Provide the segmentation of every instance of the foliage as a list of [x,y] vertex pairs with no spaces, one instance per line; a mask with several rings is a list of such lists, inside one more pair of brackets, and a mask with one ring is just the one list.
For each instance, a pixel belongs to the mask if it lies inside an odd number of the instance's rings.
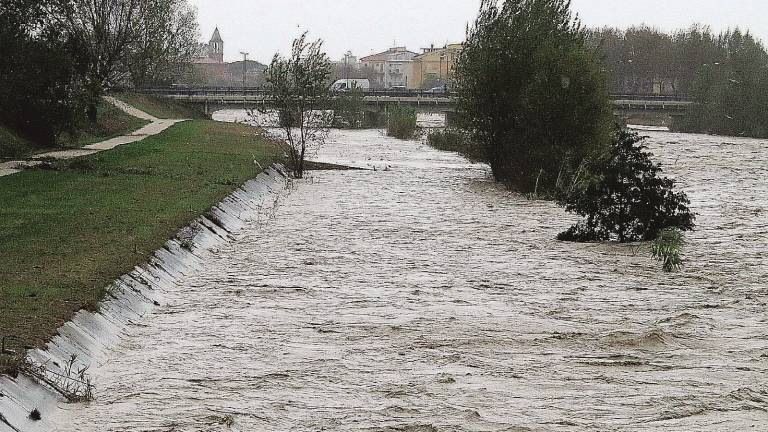
[[483,0],[477,21],[469,32],[465,48],[459,56],[456,73],[456,87],[463,128],[472,134],[473,139],[487,157],[495,178],[523,192],[532,192],[540,182],[542,190],[553,190],[575,171],[581,160],[607,143],[610,112],[603,77],[594,54],[584,46],[586,33],[578,20],[572,18],[569,0],[506,0],[500,7],[495,0]]
[[400,106],[395,106],[397,107],[390,108],[387,113],[387,135],[393,137],[404,140],[411,139],[415,136],[417,129],[417,115],[416,110],[410,107]]
[[642,137],[623,129],[616,129],[608,153],[601,157],[585,161],[573,189],[561,198],[560,203],[567,211],[581,215],[586,219],[559,235],[558,240],[585,242],[613,240],[624,242],[655,239],[665,228],[675,227],[683,231],[693,230],[695,217],[688,208],[689,201],[685,193],[673,191],[675,183],[672,179],[660,176],[662,168],[651,160],[652,154],[647,152]]
[[[60,133],[71,129],[80,108],[77,68],[67,53],[71,46],[70,42],[62,36],[57,26],[47,23],[42,5],[46,3],[29,0],[10,0],[0,5],[0,79],[0,123],[11,129],[19,135],[33,142],[54,145]],[[3,147],[11,147],[9,142]]]
[[[60,369],[60,372],[56,372],[48,363],[37,363],[27,358],[21,363],[20,371],[26,375],[31,377],[40,383],[44,383],[50,388],[63,396],[68,402],[75,403],[87,402],[93,400],[93,394],[94,386],[91,378],[88,372],[89,367],[80,365],[76,354],[72,354],[70,358],[66,361],[64,365],[57,365],[56,369]],[[36,416],[39,421],[39,411]]]
[[274,104],[281,116],[281,125],[287,142],[291,168],[295,177],[303,178],[305,160],[308,152],[323,144],[328,132],[327,126],[330,122],[327,113],[321,110],[329,98],[327,81],[331,71],[331,63],[322,49],[322,40],[307,43],[307,32],[293,42],[291,55],[285,59],[279,53],[275,55],[267,72],[267,81]]
[[0,125],[0,158],[17,158],[25,155],[31,151],[32,145],[24,139],[6,128]]
[[132,84],[137,87],[152,85],[169,85],[187,72],[198,50],[198,34],[197,11],[184,0],[154,0],[141,2],[139,12],[135,25],[135,36],[129,47],[126,59],[126,65]]
[[7,0],[0,3],[0,84],[0,123],[39,146],[56,146],[62,133],[74,131],[85,116],[93,123],[97,121],[100,97],[114,85],[143,84],[151,80],[167,82],[182,71],[196,50],[197,28],[194,10],[189,7],[186,0]]
[[663,263],[663,271],[670,272],[682,268],[683,262],[681,255],[685,244],[685,237],[683,232],[676,228],[666,228],[660,232],[658,237],[652,242],[651,249],[652,256]]
[[427,137],[427,142],[430,146],[439,150],[457,152],[461,154],[470,160],[475,161],[486,161],[486,157],[482,153],[482,149],[472,142],[472,137],[467,132],[460,129],[448,128],[443,130],[438,129],[430,132]]
[[341,128],[358,129],[366,127],[366,121],[364,96],[361,90],[355,88],[347,92],[338,93],[335,97],[333,102],[334,106],[334,127]]
[[691,96],[695,103],[678,127],[684,131],[760,137],[768,137],[768,113],[762,108],[768,104],[768,55],[763,44],[749,33],[737,29],[716,35],[708,27],[694,26],[689,29],[669,34],[647,27],[632,27],[625,31],[609,28],[593,31],[589,35],[589,45],[599,52],[605,69],[609,77],[609,89],[612,93],[682,95]]
[[763,45],[748,33],[743,33],[738,30],[727,32],[712,40],[710,49],[716,53],[713,61],[699,67],[691,91],[695,104],[686,117],[682,130],[686,131],[748,136],[761,138],[768,137],[768,112],[764,109],[768,102],[768,55]]

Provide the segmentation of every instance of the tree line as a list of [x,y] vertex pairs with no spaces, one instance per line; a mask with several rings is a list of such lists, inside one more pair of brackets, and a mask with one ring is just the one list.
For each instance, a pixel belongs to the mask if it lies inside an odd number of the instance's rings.
[[688,29],[667,33],[645,26],[624,29],[606,28],[588,31],[586,45],[596,51],[606,75],[609,92],[621,94],[655,94],[685,96],[691,97],[695,104],[681,124],[675,125],[683,131],[762,137],[768,137],[768,114],[761,107],[768,105],[768,54],[763,43],[747,31],[737,29],[715,34],[707,27],[697,25]]
[[73,131],[81,121],[95,121],[97,104],[105,93],[116,86],[142,86],[152,84],[170,84],[186,70],[198,49],[198,28],[196,10],[184,0],[5,0],[0,5],[0,96],[0,124],[12,129],[33,142],[54,145],[61,133]]

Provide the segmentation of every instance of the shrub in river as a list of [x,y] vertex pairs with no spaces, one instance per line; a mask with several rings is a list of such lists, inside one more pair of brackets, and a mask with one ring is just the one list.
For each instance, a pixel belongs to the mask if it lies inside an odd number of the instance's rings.
[[533,192],[538,188],[546,194],[573,175],[583,159],[604,149],[610,134],[610,113],[604,75],[593,52],[585,46],[586,32],[577,19],[572,17],[569,0],[483,0],[477,21],[470,30],[464,48],[457,61],[455,83],[461,126],[472,134],[474,142],[483,149],[497,181],[506,183],[521,192]]
[[442,130],[434,130],[429,133],[427,137],[427,142],[430,146],[439,150],[457,152],[461,154],[470,160],[475,161],[487,161],[481,147],[474,145],[470,134],[460,129],[449,128]]
[[280,126],[285,137],[289,158],[289,164],[294,177],[303,178],[307,155],[324,144],[328,133],[327,125],[331,123],[322,107],[326,106],[329,94],[326,82],[331,71],[331,62],[322,49],[323,41],[307,42],[307,32],[293,41],[291,54],[287,57],[275,55],[267,72],[266,79],[274,105],[280,114]]
[[359,129],[366,126],[366,117],[364,107],[364,96],[361,90],[355,88],[348,92],[338,94],[334,100],[334,113],[333,126],[338,128]]
[[616,128],[608,154],[601,157],[585,161],[571,190],[559,200],[567,211],[584,216],[583,220],[558,236],[560,240],[582,242],[616,240],[620,242],[645,241],[656,239],[665,228],[676,228],[682,231],[694,230],[695,217],[688,208],[689,201],[685,193],[674,191],[675,181],[661,176],[662,168],[651,160],[652,153],[647,152],[641,137],[622,128]]
[[387,135],[393,137],[400,139],[410,139],[415,136],[417,129],[417,117],[415,109],[407,107],[398,106],[389,110],[387,122]]
[[651,252],[653,257],[663,263],[663,270],[666,272],[671,272],[682,267],[683,261],[681,256],[685,243],[684,233],[676,228],[666,228],[660,232],[659,236],[654,240],[651,246]]
[[37,409],[33,409],[28,416],[30,420],[35,421],[40,421],[42,418],[40,411]]

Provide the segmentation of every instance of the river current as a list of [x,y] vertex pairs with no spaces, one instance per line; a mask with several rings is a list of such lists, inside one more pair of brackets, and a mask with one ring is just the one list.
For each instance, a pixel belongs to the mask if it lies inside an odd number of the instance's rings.
[[[417,141],[397,141],[376,130],[334,131],[316,159],[362,167],[369,170],[312,172],[309,179],[295,182],[270,222],[247,226],[234,242],[207,255],[201,270],[168,293],[168,301],[131,330],[108,364],[93,370],[97,399],[86,406],[66,405],[61,431],[554,431],[707,431],[768,430],[768,141],[646,131],[651,149],[689,195],[698,218],[698,230],[688,236],[684,270],[665,275],[644,246],[560,243],[554,237],[576,220],[551,202],[529,200],[494,183],[486,166],[469,163],[456,154],[436,151]],[[234,113],[221,113],[219,120],[234,120]]]

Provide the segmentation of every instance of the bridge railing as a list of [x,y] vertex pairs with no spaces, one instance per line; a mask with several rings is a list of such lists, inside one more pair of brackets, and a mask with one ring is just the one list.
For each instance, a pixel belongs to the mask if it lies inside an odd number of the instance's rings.
[[[212,87],[172,86],[170,87],[157,87],[133,89],[138,92],[166,96],[185,96],[196,97],[237,96],[264,96],[269,94],[269,89],[265,87]],[[410,97],[433,98],[451,98],[455,96],[455,92],[450,92],[414,90],[386,90],[372,89],[364,91],[362,96],[385,97]],[[682,102],[689,102],[693,100],[686,95],[626,94],[611,94],[610,98],[614,100],[645,101]]]

